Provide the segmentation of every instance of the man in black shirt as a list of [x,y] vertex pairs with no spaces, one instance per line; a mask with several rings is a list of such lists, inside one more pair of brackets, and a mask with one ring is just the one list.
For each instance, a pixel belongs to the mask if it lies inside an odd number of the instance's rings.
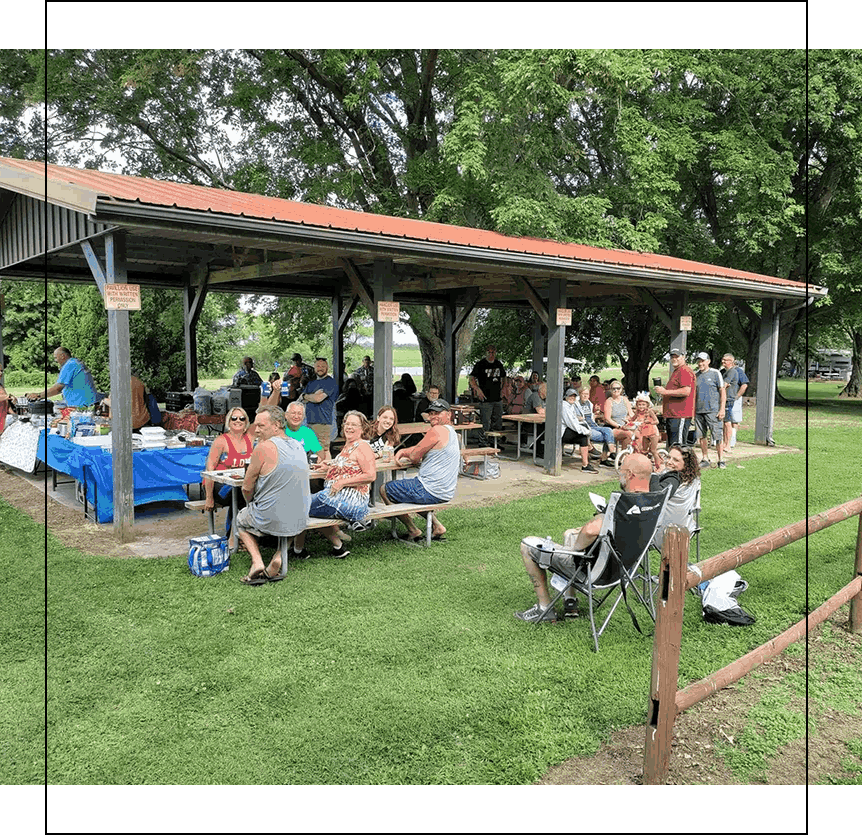
[[496,357],[497,353],[495,345],[488,345],[486,357],[475,364],[471,372],[469,384],[474,395],[479,401],[479,407],[483,428],[483,433],[490,431],[500,431],[502,427],[502,407],[501,394],[503,381],[505,377],[505,369],[503,365]]

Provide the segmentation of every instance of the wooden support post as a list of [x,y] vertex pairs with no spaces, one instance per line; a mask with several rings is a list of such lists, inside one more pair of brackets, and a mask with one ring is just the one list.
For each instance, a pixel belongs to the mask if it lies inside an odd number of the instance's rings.
[[[107,310],[109,346],[110,390],[112,409],[112,453],[114,517],[113,528],[118,541],[125,542],[133,539],[134,511],[133,486],[131,380],[129,314],[128,310]],[[105,236],[105,283],[127,284],[126,247],[125,231],[115,231]]]
[[338,384],[339,392],[343,390],[346,379],[346,372],[343,353],[343,332],[340,327],[341,316],[343,303],[339,293],[334,293],[331,298],[332,342],[331,374]]
[[[862,632],[862,588],[859,593],[850,601],[850,611],[849,628],[851,633],[858,633]],[[855,563],[855,577],[862,577],[862,515],[860,513],[856,546]]]
[[378,321],[376,305],[380,301],[393,301],[395,279],[392,259],[375,259],[373,267],[372,292],[374,297],[369,300],[372,305],[371,313],[374,324],[374,400],[373,409],[375,415],[384,404],[391,403],[393,383],[393,362],[392,358],[393,340],[393,323]]
[[[455,305],[451,298],[443,305],[444,325],[444,375],[442,396],[451,404],[456,403],[458,392],[458,370],[456,366],[456,358]],[[425,390],[434,381],[424,381]]]
[[775,446],[772,435],[774,416],[774,406],[777,377],[777,364],[779,317],[777,311],[777,303],[773,300],[764,300],[762,304],[758,357],[755,426],[755,443]]
[[198,385],[198,369],[196,332],[197,326],[208,290],[209,282],[209,276],[207,266],[198,264],[191,269],[182,292],[183,306],[183,327],[186,367],[186,391],[193,392]]
[[[685,355],[687,351],[687,331],[679,329],[680,318],[688,314],[689,302],[689,295],[688,291],[677,291],[674,295],[672,305],[672,321],[670,349],[678,349]],[[668,378],[673,372],[673,366],[669,365]]]
[[566,282],[561,279],[551,279],[549,283],[548,326],[548,355],[546,414],[544,447],[545,451],[544,466],[547,473],[556,476],[561,475],[562,469],[561,413],[564,390],[562,385],[565,350],[566,326],[556,324],[557,308],[566,308]]
[[650,692],[646,730],[644,758],[644,785],[664,784],[667,778],[676,710],[676,696],[683,616],[686,567],[689,548],[689,531],[679,526],[671,525],[666,528],[661,557]]
[[538,316],[534,316],[532,355],[532,360],[531,371],[539,374],[540,379],[544,379],[543,366],[543,360],[545,356],[545,342],[542,323]]

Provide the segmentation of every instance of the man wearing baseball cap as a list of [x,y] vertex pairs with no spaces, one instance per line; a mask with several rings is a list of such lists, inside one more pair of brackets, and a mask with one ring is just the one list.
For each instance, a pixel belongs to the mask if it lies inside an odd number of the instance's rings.
[[[419,443],[412,447],[401,449],[396,454],[396,462],[407,460],[414,465],[419,465],[418,477],[393,480],[380,486],[380,495],[385,503],[439,504],[450,500],[455,496],[460,460],[460,449],[457,434],[451,425],[450,405],[444,400],[439,398],[430,402],[426,409],[430,428]],[[408,540],[415,542],[422,539],[424,533],[415,525],[409,513],[397,517],[407,528]],[[446,530],[432,513],[432,539],[442,541]]]
[[684,352],[674,347],[670,352],[670,362],[673,370],[666,386],[656,386],[654,391],[662,397],[662,412],[665,419],[667,435],[667,450],[674,444],[684,445],[694,416],[696,383],[694,374],[687,365]]
[[696,392],[695,423],[702,453],[701,467],[710,467],[706,435],[708,429],[713,440],[716,444],[719,469],[725,469],[726,465],[722,458],[723,450],[723,420],[725,415],[726,397],[726,384],[719,371],[710,367],[710,356],[705,352],[699,352],[696,358],[698,369],[696,377]]

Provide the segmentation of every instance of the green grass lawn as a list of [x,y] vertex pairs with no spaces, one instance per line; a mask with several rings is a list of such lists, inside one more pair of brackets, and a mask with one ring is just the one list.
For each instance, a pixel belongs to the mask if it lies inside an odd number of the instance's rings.
[[[618,612],[594,655],[586,620],[535,629],[511,616],[535,600],[517,550],[521,537],[529,533],[557,536],[592,512],[586,489],[558,491],[500,506],[444,511],[450,541],[429,551],[397,545],[383,528],[355,536],[352,555],[342,562],[322,556],[293,566],[285,582],[253,589],[239,584],[249,557],[239,556],[228,574],[206,579],[191,576],[184,554],[148,559],[109,559],[67,548],[48,538],[48,780],[60,784],[528,784],[564,758],[593,753],[613,729],[644,722],[653,642],[636,634],[625,612]],[[809,409],[808,457],[798,452],[739,462],[704,473],[702,559],[860,494],[859,470],[834,453],[862,435],[860,405],[826,402]],[[758,623],[744,630],[705,625],[693,597],[687,600],[679,684],[707,675],[779,633],[851,580],[856,522],[844,522],[759,560],[739,570],[751,584],[742,602]],[[1,776],[6,783],[39,782],[42,772],[42,563],[19,555],[42,552],[43,528],[0,501],[0,523],[7,534],[0,547],[7,578],[3,593],[5,641],[2,720],[5,739],[10,741]],[[775,439],[781,445],[806,448],[805,409],[777,407]],[[744,423],[740,440],[754,438]],[[315,538],[312,551],[327,552]]]

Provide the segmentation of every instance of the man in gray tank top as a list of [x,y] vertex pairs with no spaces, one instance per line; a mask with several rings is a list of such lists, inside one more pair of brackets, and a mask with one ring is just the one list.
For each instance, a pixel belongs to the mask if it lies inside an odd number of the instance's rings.
[[[380,495],[386,504],[400,503],[433,504],[447,502],[453,498],[456,490],[460,459],[460,449],[457,434],[450,424],[451,416],[450,406],[445,400],[437,399],[430,402],[426,410],[431,427],[418,445],[400,450],[396,453],[396,462],[407,458],[413,464],[420,464],[417,478],[393,480],[381,486]],[[424,536],[408,513],[397,517],[406,526],[409,540],[418,541]],[[432,540],[443,541],[446,529],[432,512]]]
[[252,427],[257,441],[242,486],[242,493],[248,504],[237,514],[236,525],[239,538],[251,556],[251,565],[248,575],[240,580],[247,585],[260,585],[281,580],[281,555],[277,551],[265,569],[257,540],[264,535],[293,537],[305,529],[310,505],[309,473],[305,451],[299,442],[284,436],[285,416],[281,407],[268,405],[259,408]]

